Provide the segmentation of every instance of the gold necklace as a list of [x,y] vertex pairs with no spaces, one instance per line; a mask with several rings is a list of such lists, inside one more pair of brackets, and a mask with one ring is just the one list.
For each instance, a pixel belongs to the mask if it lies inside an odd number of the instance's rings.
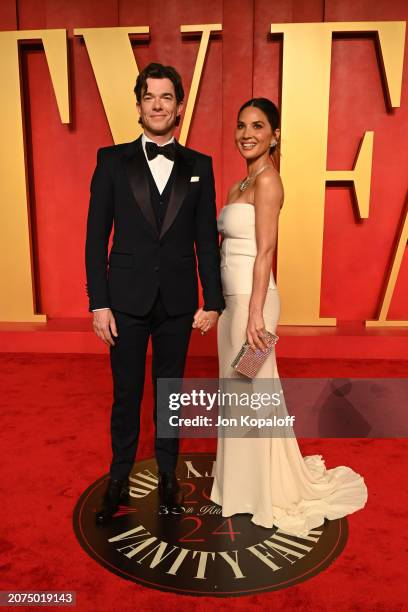
[[244,180],[242,180],[239,186],[240,191],[243,192],[257,176],[267,168],[270,164],[266,164],[259,170],[253,175],[251,176],[248,175]]

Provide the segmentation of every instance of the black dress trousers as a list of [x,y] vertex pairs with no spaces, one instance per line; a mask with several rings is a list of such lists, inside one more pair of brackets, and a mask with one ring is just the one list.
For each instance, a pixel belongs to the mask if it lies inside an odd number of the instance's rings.
[[159,292],[152,308],[146,316],[137,316],[113,310],[119,336],[115,340],[115,346],[110,346],[110,357],[114,389],[114,398],[111,417],[112,461],[110,468],[110,477],[114,479],[125,479],[129,474],[135,460],[140,428],[140,411],[144,387],[146,356],[149,337],[152,337],[152,377],[154,396],[155,451],[159,472],[174,472],[177,463],[179,443],[179,438],[157,438],[157,410],[161,408],[157,406],[157,378],[183,378],[189,341],[191,335],[194,312],[175,316],[168,316]]

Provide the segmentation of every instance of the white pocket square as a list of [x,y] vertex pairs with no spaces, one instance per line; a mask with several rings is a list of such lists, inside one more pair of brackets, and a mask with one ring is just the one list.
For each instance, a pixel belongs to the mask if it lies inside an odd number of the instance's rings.
[[192,176],[190,180],[190,182],[199,182],[200,178],[199,176]]

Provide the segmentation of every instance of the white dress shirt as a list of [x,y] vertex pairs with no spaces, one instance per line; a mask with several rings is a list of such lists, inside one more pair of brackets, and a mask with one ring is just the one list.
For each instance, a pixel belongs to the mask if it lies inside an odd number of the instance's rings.
[[[162,193],[168,181],[174,165],[174,161],[170,160],[163,155],[158,155],[153,160],[148,160],[146,153],[146,142],[154,142],[144,134],[142,136],[142,145],[145,156],[151,172],[155,181],[157,187],[160,194]],[[163,146],[175,141],[173,136],[169,141],[158,146]]]
[[[168,181],[173,168],[174,162],[163,155],[159,155],[155,158],[151,160],[147,158],[145,146],[147,141],[154,142],[143,133],[141,138],[142,140],[142,145],[145,156],[156,185],[160,194],[162,193]],[[163,146],[175,141],[173,136],[169,141],[158,146]],[[94,312],[100,310],[105,310],[109,308],[98,308],[91,311]]]

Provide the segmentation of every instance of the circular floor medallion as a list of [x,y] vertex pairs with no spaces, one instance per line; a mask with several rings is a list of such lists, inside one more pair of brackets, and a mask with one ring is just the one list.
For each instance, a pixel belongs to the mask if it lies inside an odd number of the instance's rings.
[[154,458],[135,463],[131,475],[131,501],[120,509],[107,526],[95,526],[94,511],[98,508],[108,480],[108,474],[95,482],[81,495],[74,512],[74,530],[83,549],[105,568],[124,578],[148,587],[188,595],[229,597],[278,590],[309,579],[329,566],[345,547],[348,532],[346,519],[327,521],[304,538],[288,535],[276,528],[268,529],[254,525],[246,513],[228,518],[222,517],[220,507],[209,500],[215,456],[205,453],[180,455],[177,475],[184,494],[184,513],[175,516],[159,505],[157,487],[157,468]]

